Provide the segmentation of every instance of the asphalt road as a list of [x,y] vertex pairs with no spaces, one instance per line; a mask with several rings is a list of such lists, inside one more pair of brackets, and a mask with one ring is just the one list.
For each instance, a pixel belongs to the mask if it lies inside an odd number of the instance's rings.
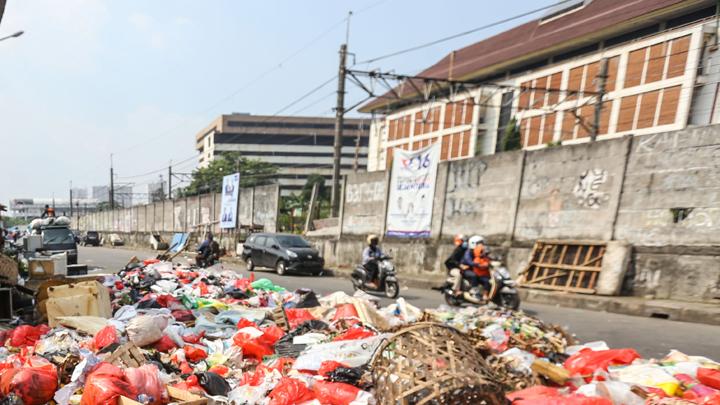
[[[625,315],[527,303],[522,303],[521,308],[530,314],[550,322],[564,326],[584,342],[603,340],[612,348],[633,348],[646,357],[664,357],[672,348],[689,354],[706,356],[720,361],[720,326],[715,326]],[[256,278],[265,277],[286,288],[292,290],[303,287],[312,289],[322,295],[341,290],[352,295],[353,291],[349,280],[341,277],[318,277],[299,275],[278,276],[268,270],[256,270]],[[143,258],[153,257],[157,254],[148,250],[131,250],[122,248],[80,247],[79,262],[87,264],[92,267],[101,267],[96,271],[114,272],[123,267],[133,255]],[[403,287],[400,293],[410,304],[420,308],[435,308],[443,303],[441,296],[437,291]],[[225,264],[224,267],[237,271],[246,276],[248,274],[242,266]],[[380,304],[385,305],[391,301],[383,298]],[[176,262],[190,258],[177,257]],[[402,284],[402,271],[398,275]]]

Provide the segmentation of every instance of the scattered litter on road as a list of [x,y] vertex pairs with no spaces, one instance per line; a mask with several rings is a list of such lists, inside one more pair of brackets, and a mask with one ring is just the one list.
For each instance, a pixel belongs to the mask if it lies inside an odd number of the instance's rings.
[[106,404],[331,404],[448,403],[525,404],[720,404],[720,364],[712,360],[674,351],[662,359],[643,359],[633,348],[610,348],[603,342],[578,343],[567,331],[523,313],[489,307],[441,308],[422,311],[402,299],[380,309],[376,298],[360,292],[350,296],[340,291],[323,297],[308,289],[289,291],[265,278],[257,280],[217,268],[199,269],[150,260],[131,263],[117,274],[49,284],[40,287],[39,322],[0,330],[0,403],[5,404]]

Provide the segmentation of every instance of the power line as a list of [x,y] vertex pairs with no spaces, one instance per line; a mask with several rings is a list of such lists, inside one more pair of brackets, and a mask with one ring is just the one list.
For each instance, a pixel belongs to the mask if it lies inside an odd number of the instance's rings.
[[550,9],[574,0],[563,0],[544,7],[539,8],[485,25],[466,31],[446,37],[438,39],[433,41],[383,55],[356,63],[354,64],[359,64],[372,63],[381,60],[400,55],[422,49],[464,36],[483,30],[491,28],[543,11]]

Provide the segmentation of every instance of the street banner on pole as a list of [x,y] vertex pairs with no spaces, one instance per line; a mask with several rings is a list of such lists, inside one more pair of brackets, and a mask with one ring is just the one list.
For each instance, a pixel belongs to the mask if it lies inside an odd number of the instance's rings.
[[440,158],[440,146],[438,142],[428,147],[415,151],[407,151],[398,148],[394,148],[387,216],[387,235],[400,237],[421,238],[430,236],[434,194],[438,163]]
[[236,173],[223,177],[220,217],[220,229],[236,228],[237,218],[239,183],[240,173]]

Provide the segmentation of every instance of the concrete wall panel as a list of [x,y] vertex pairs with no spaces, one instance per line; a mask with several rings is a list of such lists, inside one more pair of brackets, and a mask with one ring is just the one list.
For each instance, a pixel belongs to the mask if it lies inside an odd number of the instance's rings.
[[353,173],[348,175],[346,185],[343,215],[343,226],[342,233],[351,235],[382,234],[385,218],[387,194],[387,172],[371,172],[369,173]]
[[255,187],[253,202],[253,224],[263,225],[265,232],[276,232],[278,215],[279,201],[280,192],[279,185],[269,185],[265,186]]
[[513,217],[521,175],[523,160],[523,152],[513,152],[452,162],[449,169],[442,229],[442,236],[449,237],[459,233],[468,234],[481,233],[491,241],[509,239],[512,232]]
[[[240,188],[238,196],[238,226],[249,226],[253,224],[253,192],[254,192],[252,188]],[[218,204],[218,213],[220,211],[221,201]]]
[[612,226],[622,185],[622,179],[628,147],[629,138],[620,139],[555,148],[549,148],[527,153],[516,223],[515,238],[522,241],[533,241],[540,238],[583,239],[610,240],[612,233]]
[[640,246],[720,244],[720,155],[718,145],[720,126],[709,126],[682,131],[636,137],[633,141],[616,228],[616,238]]

